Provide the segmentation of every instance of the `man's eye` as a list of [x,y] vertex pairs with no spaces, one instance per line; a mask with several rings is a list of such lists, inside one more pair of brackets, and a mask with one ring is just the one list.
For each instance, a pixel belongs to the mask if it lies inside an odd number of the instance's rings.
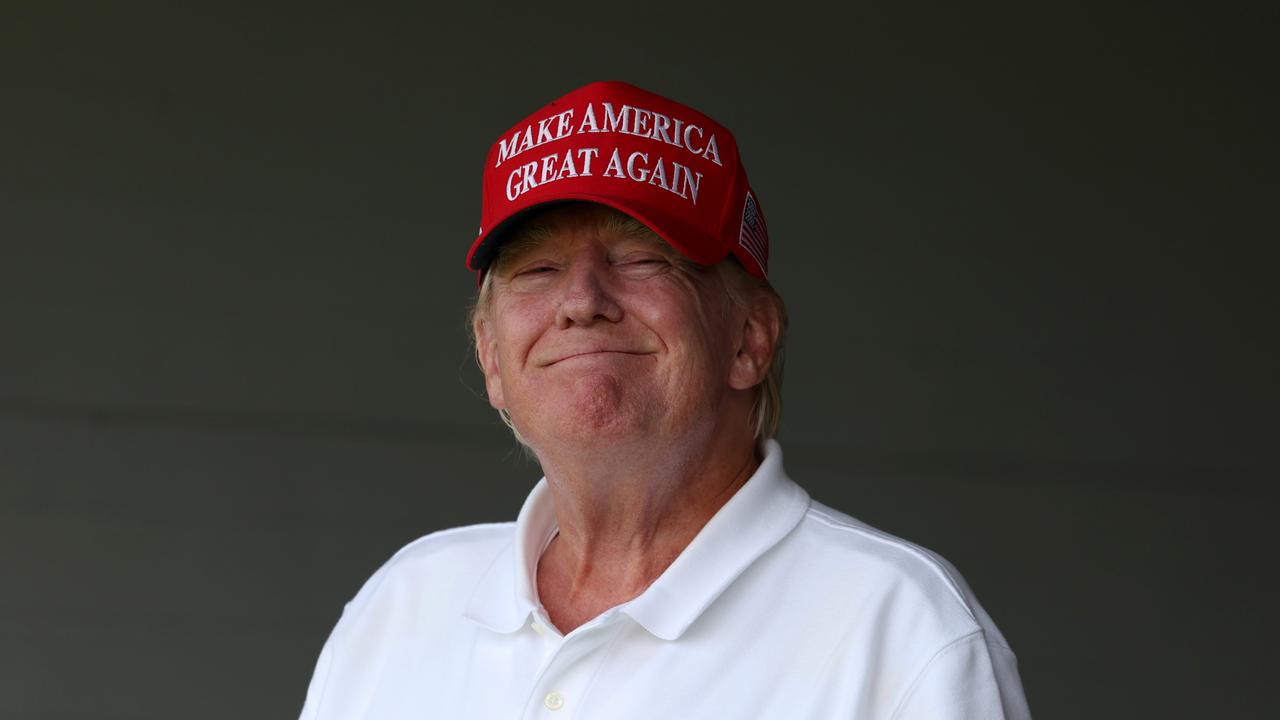
[[548,265],[538,265],[523,270],[518,273],[518,275],[530,275],[543,274],[551,272],[554,272],[555,268]]

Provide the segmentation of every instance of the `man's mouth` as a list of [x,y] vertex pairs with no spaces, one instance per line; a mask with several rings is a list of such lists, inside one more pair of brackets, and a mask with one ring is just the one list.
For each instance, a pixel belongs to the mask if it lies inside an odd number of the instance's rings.
[[549,366],[572,360],[598,358],[606,358],[612,356],[639,356],[651,354],[652,353],[622,350],[602,349],[596,349],[594,350],[586,350],[569,353],[548,362],[543,366]]

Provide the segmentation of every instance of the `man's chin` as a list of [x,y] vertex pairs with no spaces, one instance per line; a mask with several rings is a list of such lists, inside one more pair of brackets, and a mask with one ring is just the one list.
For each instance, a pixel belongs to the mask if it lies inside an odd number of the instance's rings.
[[575,452],[591,454],[607,449],[627,446],[646,441],[651,436],[650,427],[641,413],[629,412],[620,407],[603,408],[596,404],[587,404],[576,407],[576,411],[559,412],[553,421],[543,422],[541,427],[529,433],[531,440],[536,437],[538,445],[547,448],[571,449]]
[[538,392],[524,396],[521,402],[529,411],[512,414],[525,419],[521,433],[529,438],[545,438],[554,444],[569,443],[588,447],[592,444],[629,443],[647,436],[655,424],[655,410],[661,411],[657,404],[648,400],[652,396],[633,378],[627,378],[624,373],[602,370],[576,374],[571,378],[560,378],[537,385]]

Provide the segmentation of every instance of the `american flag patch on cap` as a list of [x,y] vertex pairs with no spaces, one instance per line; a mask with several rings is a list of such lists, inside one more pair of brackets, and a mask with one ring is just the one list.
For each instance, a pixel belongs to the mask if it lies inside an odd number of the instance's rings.
[[767,272],[768,248],[768,236],[764,218],[752,193],[748,192],[745,199],[739,236],[739,244],[758,264],[762,272]]

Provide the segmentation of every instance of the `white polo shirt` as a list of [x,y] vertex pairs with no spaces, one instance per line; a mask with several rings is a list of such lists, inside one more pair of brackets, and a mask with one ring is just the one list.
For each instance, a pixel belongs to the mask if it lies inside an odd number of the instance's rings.
[[531,492],[516,522],[466,527],[431,534],[405,547],[375,574],[348,605],[320,655],[302,713],[303,720],[463,718],[733,719],[737,718],[911,720],[1029,718],[1012,651],[952,566],[933,554],[817,503],[784,474],[780,446],[769,440],[761,466],[646,592],[563,635],[550,624],[537,596],[536,562],[558,529],[545,478]]

